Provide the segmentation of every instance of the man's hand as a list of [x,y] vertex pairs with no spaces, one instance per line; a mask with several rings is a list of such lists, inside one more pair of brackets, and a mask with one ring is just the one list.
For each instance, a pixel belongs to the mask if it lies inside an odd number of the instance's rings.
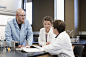
[[18,48],[25,47],[23,45],[19,45]]
[[30,48],[30,45],[26,45],[25,47],[29,46]]
[[27,45],[25,46],[29,46],[31,45]]
[[22,45],[19,45],[18,48],[21,48]]
[[49,45],[50,43],[51,42],[47,42],[46,45]]

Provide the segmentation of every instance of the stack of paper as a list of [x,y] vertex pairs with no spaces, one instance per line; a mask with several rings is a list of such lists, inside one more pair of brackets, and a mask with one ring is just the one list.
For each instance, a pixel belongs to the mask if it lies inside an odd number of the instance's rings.
[[31,48],[27,46],[26,47],[16,48],[16,50],[20,50],[21,52],[21,50],[27,52],[41,52],[45,50],[41,48],[43,47],[35,46],[37,48]]

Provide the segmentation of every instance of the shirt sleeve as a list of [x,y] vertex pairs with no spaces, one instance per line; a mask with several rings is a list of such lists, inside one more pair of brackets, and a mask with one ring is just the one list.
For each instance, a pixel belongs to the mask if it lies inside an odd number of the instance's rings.
[[7,24],[5,30],[5,37],[8,45],[9,44],[11,47],[11,41],[14,41],[12,40],[11,31],[11,27],[9,23],[7,21]]
[[46,45],[46,43],[43,39],[42,41],[43,35],[42,37],[43,33],[42,35],[42,30],[40,30],[38,39],[39,45]]
[[52,55],[57,55],[62,52],[62,44],[61,39],[56,39],[53,41],[54,42],[48,45],[44,46],[43,45],[43,49],[48,52]]
[[31,25],[28,23],[28,27],[27,32],[28,30],[27,35],[27,37],[28,45],[32,45],[33,39],[33,34]]

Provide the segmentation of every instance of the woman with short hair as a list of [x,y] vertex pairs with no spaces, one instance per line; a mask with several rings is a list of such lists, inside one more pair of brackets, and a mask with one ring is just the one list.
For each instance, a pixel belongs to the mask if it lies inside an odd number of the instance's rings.
[[53,32],[52,27],[52,22],[53,22],[51,17],[49,16],[45,16],[42,21],[44,26],[44,28],[41,28],[40,31],[38,41],[40,46],[41,45],[47,45],[51,43],[53,37],[54,39],[55,35]]

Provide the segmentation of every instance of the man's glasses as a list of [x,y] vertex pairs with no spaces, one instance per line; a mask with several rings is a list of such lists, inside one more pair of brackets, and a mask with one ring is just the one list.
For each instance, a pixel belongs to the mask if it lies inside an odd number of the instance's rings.
[[27,16],[25,15],[19,15],[17,16],[23,17]]

